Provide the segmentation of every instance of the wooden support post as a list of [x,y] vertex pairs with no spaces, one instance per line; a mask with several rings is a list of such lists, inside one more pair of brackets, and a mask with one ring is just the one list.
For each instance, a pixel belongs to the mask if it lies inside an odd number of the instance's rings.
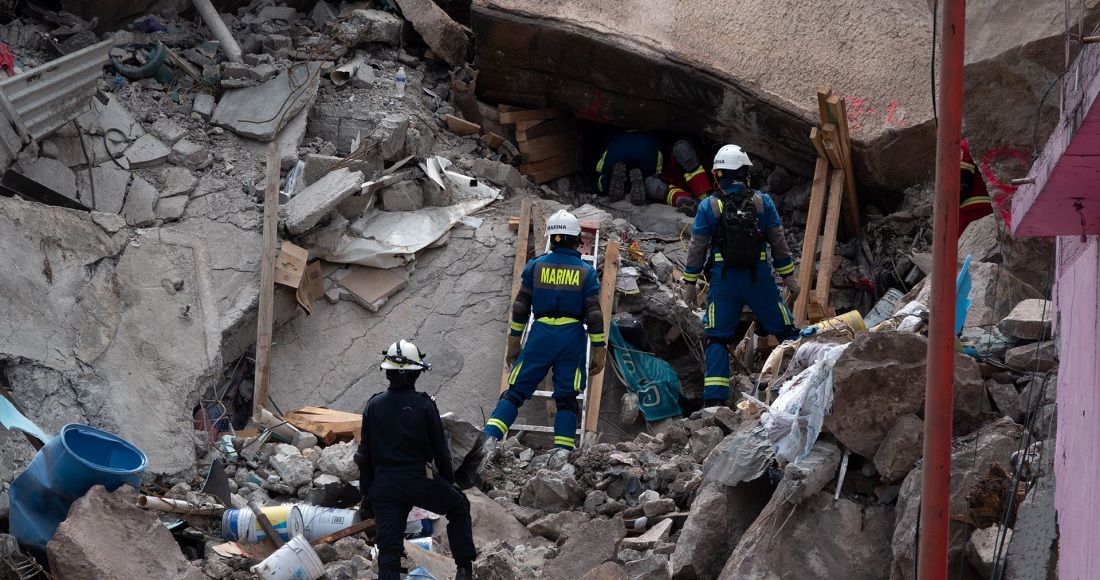
[[819,114],[821,125],[824,125],[831,122],[829,118],[827,106],[827,100],[832,93],[832,90],[826,84],[819,87],[817,94],[817,98],[819,110]]
[[828,205],[824,228],[824,236],[822,241],[820,266],[817,275],[817,283],[814,290],[816,301],[828,312],[829,296],[837,236],[837,230],[839,222],[845,175],[843,170],[835,170],[832,174],[829,190]]
[[[521,278],[522,272],[527,262],[529,239],[532,214],[532,198],[524,198],[522,202],[513,271],[513,282],[510,295],[507,323],[510,327],[511,321],[510,314],[512,305],[518,295],[522,282]],[[500,393],[508,389],[508,378],[510,371],[506,360],[501,360],[503,368]],[[505,346],[505,359],[506,359],[507,346]]]
[[810,139],[817,153],[819,158],[827,158],[827,154],[824,143],[821,131],[818,127],[811,127]]
[[[619,245],[618,241],[609,241],[604,251],[604,268],[601,284],[600,302],[604,320],[604,329],[605,341],[609,336],[609,330],[614,300],[616,275],[618,271]],[[600,409],[604,376],[611,361],[606,361],[605,368],[601,373],[589,378],[586,403],[587,408],[586,423],[583,427],[584,433],[597,432]],[[608,357],[612,356],[607,352]]]
[[843,166],[846,178],[844,196],[845,202],[844,221],[847,237],[854,238],[861,234],[859,211],[853,167],[853,155],[846,114],[846,105],[844,99],[832,94],[826,101],[826,106],[831,117],[835,118],[838,141],[841,149]]
[[278,221],[278,193],[280,173],[280,161],[278,140],[270,142],[267,150],[263,229],[262,234],[261,275],[259,297],[256,350],[255,386],[253,398],[253,421],[259,422],[262,410],[267,402],[270,377],[270,353],[272,342],[273,308],[275,284],[276,240]]
[[841,149],[836,132],[836,127],[831,123],[827,123],[822,126],[822,134],[827,155],[833,168],[838,169],[843,169],[844,165]]
[[531,229],[534,240],[533,249],[533,253],[536,258],[542,255],[546,252],[546,237],[545,235],[547,219],[544,212],[543,205],[541,200],[535,200],[532,205]]
[[818,158],[814,175],[809,208],[799,268],[799,281],[802,291],[795,303],[793,312],[796,323],[803,323],[807,321],[807,306],[812,294],[818,237],[824,212],[829,172],[829,161],[823,158]]

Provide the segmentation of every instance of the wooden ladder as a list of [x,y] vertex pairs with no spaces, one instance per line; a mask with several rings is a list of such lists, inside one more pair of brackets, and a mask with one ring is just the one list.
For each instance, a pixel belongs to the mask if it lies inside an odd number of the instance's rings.
[[[530,231],[534,225],[534,232],[545,232],[545,219],[540,202],[528,198],[523,200],[518,225],[517,246],[513,272],[512,303],[517,296],[521,285],[521,274],[527,262]],[[577,397],[581,408],[579,425],[576,440],[578,446],[584,445],[597,431],[604,371],[595,376],[588,378],[586,390]],[[610,309],[614,295],[619,249],[619,242],[609,241],[606,248],[600,298],[601,308],[605,315],[604,331],[605,338],[609,331]],[[580,248],[581,259],[596,268],[599,264],[600,227],[597,221],[581,220],[582,240]],[[553,425],[542,425],[515,423],[509,429],[510,433],[527,432],[554,433]],[[540,389],[533,392],[532,399],[539,398],[546,402],[546,414],[548,418],[553,416],[554,408],[552,401],[553,389]],[[503,367],[500,393],[509,388],[508,380],[511,369],[505,360]],[[544,244],[536,244],[535,258],[550,250],[550,244],[548,236]],[[591,344],[589,340],[586,345],[585,363],[582,370],[586,375],[591,354]],[[521,338],[524,342],[530,330],[533,317],[532,313]],[[549,375],[540,386],[545,387],[549,381]]]

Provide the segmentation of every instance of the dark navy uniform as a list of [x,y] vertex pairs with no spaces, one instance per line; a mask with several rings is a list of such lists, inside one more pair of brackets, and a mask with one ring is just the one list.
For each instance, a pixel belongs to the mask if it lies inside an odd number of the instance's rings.
[[414,505],[447,516],[447,528],[452,556],[459,567],[469,567],[477,554],[473,543],[469,499],[453,486],[454,476],[450,454],[436,404],[428,394],[416,391],[412,383],[397,387],[395,382],[385,391],[372,396],[364,410],[361,442],[356,457],[360,470],[360,490],[364,497],[370,499],[375,513],[379,554],[379,580],[398,580],[407,517]]
[[522,272],[520,296],[513,307],[510,335],[521,336],[532,309],[535,318],[526,342],[508,378],[509,389],[503,394],[483,432],[502,440],[518,414],[518,409],[533,393],[549,371],[553,369],[554,398],[557,404],[554,429],[556,447],[574,448],[579,406],[576,398],[586,387],[586,348],[588,339],[596,347],[604,347],[603,320],[599,305],[600,283],[595,269],[581,258],[577,250],[565,247],[555,247],[551,252],[529,262]]

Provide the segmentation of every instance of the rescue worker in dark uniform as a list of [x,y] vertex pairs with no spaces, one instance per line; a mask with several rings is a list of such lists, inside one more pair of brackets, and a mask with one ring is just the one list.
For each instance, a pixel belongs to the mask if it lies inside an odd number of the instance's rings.
[[617,134],[610,140],[596,167],[598,175],[596,183],[597,195],[608,196],[610,203],[622,200],[626,193],[626,181],[628,173],[630,178],[630,202],[635,205],[644,205],[646,200],[644,178],[661,172],[663,165],[663,158],[660,141],[653,134],[640,131],[630,131]]
[[[586,387],[585,361],[586,347],[590,339],[592,348],[587,369],[589,374],[597,374],[603,370],[606,352],[603,315],[599,302],[600,284],[593,266],[582,260],[579,251],[581,229],[577,217],[561,209],[548,220],[546,231],[551,240],[552,251],[529,262],[521,274],[522,285],[513,307],[506,360],[513,367],[508,380],[509,387],[501,396],[483,431],[492,438],[490,446],[504,438],[524,402],[529,399],[549,371],[553,369],[553,395],[557,410],[554,424],[555,448],[574,449],[579,405],[577,397]],[[535,318],[525,345],[520,349],[521,338],[532,309]]]
[[360,490],[363,497],[363,510],[368,517],[373,509],[377,532],[379,580],[399,580],[407,516],[414,506],[445,515],[451,552],[458,569],[456,580],[472,579],[472,564],[476,556],[473,540],[469,499],[455,487],[451,457],[437,406],[431,396],[415,390],[415,383],[421,372],[430,369],[418,348],[411,342],[400,340],[389,347],[380,366],[386,372],[389,388],[371,397],[363,413],[361,442],[354,458],[360,469]]
[[[774,203],[769,195],[747,188],[747,168],[753,166],[747,155],[738,145],[724,145],[716,155],[712,170],[719,186],[715,194],[701,201],[695,217],[683,278],[683,299],[693,307],[697,293],[696,283],[706,264],[711,263],[706,309],[703,320],[708,343],[705,350],[704,404],[708,406],[725,404],[729,396],[730,370],[728,346],[733,340],[744,306],[748,305],[764,330],[781,341],[799,338],[791,310],[780,294],[773,272],[778,273],[794,299],[800,291],[790,250]],[[725,205],[738,203],[745,198],[746,207],[751,205],[756,217],[755,236],[751,242],[759,248],[750,248],[751,265],[741,268],[727,267],[728,257],[724,258],[719,244]],[[772,261],[768,263],[765,243],[771,247]]]

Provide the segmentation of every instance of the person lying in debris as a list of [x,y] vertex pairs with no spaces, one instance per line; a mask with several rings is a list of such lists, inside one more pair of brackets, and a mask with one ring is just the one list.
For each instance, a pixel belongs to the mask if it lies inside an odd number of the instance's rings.
[[[707,266],[710,285],[707,294],[707,305],[703,320],[708,343],[705,352],[704,402],[708,406],[725,404],[729,396],[730,368],[728,345],[732,342],[744,305],[748,305],[764,330],[781,341],[798,339],[799,333],[793,323],[793,316],[777,287],[773,272],[780,274],[794,301],[800,291],[793,261],[776,208],[769,195],[747,187],[747,170],[753,165],[746,153],[737,145],[730,144],[722,147],[715,156],[712,170],[719,186],[715,194],[703,200],[695,216],[683,278],[683,299],[693,308],[697,294],[697,280]],[[767,262],[766,245],[771,247],[772,263]]]
[[630,203],[643,206],[646,202],[665,203],[688,215],[693,215],[699,200],[710,193],[712,184],[705,170],[699,161],[694,147],[684,138],[673,143],[671,160],[666,164],[660,141],[652,134],[639,131],[630,131],[615,135],[609,142],[595,169],[599,174],[596,185],[598,195],[607,195],[610,202],[617,202],[626,196],[628,175]]
[[449,545],[458,570],[455,580],[472,579],[472,564],[476,556],[472,533],[472,525],[469,500],[454,484],[455,479],[450,455],[438,409],[432,396],[415,390],[415,383],[422,372],[431,368],[416,345],[406,340],[399,340],[388,347],[380,366],[389,381],[389,388],[369,398],[363,413],[361,442],[354,459],[360,470],[361,512],[364,519],[374,516],[377,532],[379,580],[399,580],[406,519],[414,505],[446,516]]

